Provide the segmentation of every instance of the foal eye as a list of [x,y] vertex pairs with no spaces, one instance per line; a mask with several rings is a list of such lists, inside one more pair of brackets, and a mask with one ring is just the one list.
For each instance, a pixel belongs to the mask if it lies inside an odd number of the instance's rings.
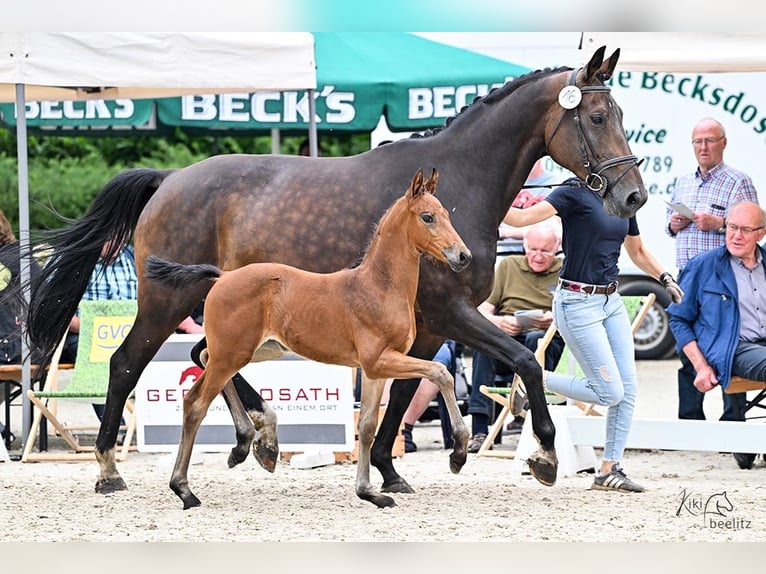
[[429,213],[425,213],[421,214],[421,219],[424,223],[429,224],[430,224],[434,223],[435,219],[433,215]]

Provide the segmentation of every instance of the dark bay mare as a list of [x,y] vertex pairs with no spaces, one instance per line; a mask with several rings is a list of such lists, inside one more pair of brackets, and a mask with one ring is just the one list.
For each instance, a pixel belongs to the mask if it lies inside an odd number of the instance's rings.
[[439,386],[455,431],[455,448],[450,457],[450,469],[457,474],[466,461],[469,432],[462,418],[454,391],[454,380],[443,364],[406,355],[416,337],[415,308],[421,255],[426,254],[458,273],[471,262],[471,254],[450,222],[449,214],[434,196],[438,177],[436,170],[426,181],[419,170],[404,196],[397,200],[381,219],[363,261],[357,266],[322,275],[277,263],[256,263],[225,272],[210,264],[183,265],[151,256],[147,260],[145,278],[182,290],[202,282],[212,288],[205,299],[205,334],[208,348],[205,369],[184,400],[182,434],[170,484],[187,509],[201,504],[189,487],[188,469],[195,437],[213,399],[223,390],[229,380],[252,360],[263,343],[273,339],[301,356],[316,361],[362,368],[364,374],[359,422],[359,458],[357,466],[356,494],[380,507],[395,506],[394,499],[376,491],[370,481],[370,452],[378,422],[379,407],[386,379],[427,378]]
[[[177,325],[205,295],[209,286],[203,284],[179,290],[146,279],[143,272],[148,255],[186,264],[209,263],[227,271],[250,263],[274,261],[316,272],[333,272],[359,262],[376,222],[401,194],[420,165],[434,166],[440,173],[439,199],[451,214],[453,224],[474,256],[471,266],[459,274],[423,259],[416,305],[417,335],[409,355],[431,360],[444,338],[452,338],[505,363],[522,378],[528,393],[533,429],[541,447],[528,460],[532,474],[544,484],[554,484],[558,464],[554,448],[554,428],[544,398],[541,369],[531,352],[484,318],[476,309],[492,288],[498,226],[536,160],[547,154],[588,183],[582,193],[599,193],[609,214],[632,217],[648,197],[624,132],[621,110],[604,85],[617,65],[619,50],[605,60],[602,46],[582,69],[548,69],[527,74],[480,98],[459,113],[447,127],[430,136],[397,141],[353,157],[331,158],[241,155],[215,156],[179,170],[133,169],[119,174],[103,188],[86,215],[46,238],[52,254],[32,292],[27,322],[30,338],[50,355],[66,330],[105,242],[134,239],[139,276],[137,317],[130,333],[112,357],[105,412],[96,443],[96,457],[101,468],[95,491],[105,493],[127,488],[113,459],[123,405],[145,367]],[[394,468],[390,454],[402,416],[415,392],[417,379],[397,380],[392,386],[388,407],[372,448],[371,462],[382,474],[384,492],[412,492],[411,488]],[[237,422],[243,406],[229,384],[223,390]],[[254,430],[237,427],[238,442]]]

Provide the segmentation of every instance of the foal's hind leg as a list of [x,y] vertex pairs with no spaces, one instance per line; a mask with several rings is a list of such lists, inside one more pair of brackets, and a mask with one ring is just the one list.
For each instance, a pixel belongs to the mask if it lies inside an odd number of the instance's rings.
[[371,502],[380,508],[396,506],[394,499],[376,491],[370,481],[370,450],[377,426],[380,403],[386,379],[369,379],[363,374],[361,395],[362,399],[358,427],[359,443],[356,482],[356,494],[360,498]]
[[228,466],[231,468],[241,463],[246,459],[256,434],[251,421],[246,410],[245,410],[231,381],[225,385],[223,392],[223,396],[232,416],[234,423],[237,443],[232,449],[228,459]]

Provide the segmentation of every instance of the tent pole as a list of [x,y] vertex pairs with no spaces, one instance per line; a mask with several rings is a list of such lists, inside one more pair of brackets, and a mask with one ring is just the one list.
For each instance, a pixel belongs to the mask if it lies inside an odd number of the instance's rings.
[[318,143],[316,119],[316,105],[314,97],[315,90],[309,88],[308,93],[309,115],[309,148],[311,157],[318,157]]
[[[30,253],[28,173],[27,124],[25,110],[25,84],[16,84],[17,146],[19,214],[19,239],[21,252],[20,271],[20,278],[22,285],[28,285],[30,277]],[[31,425],[31,407],[27,392],[31,387],[31,361],[26,333],[26,322],[22,321],[21,349],[22,353],[22,450],[26,445]],[[23,296],[27,304],[29,303],[29,288],[23,290]]]
[[274,156],[280,154],[280,148],[281,144],[280,137],[280,130],[277,128],[271,128],[271,152]]

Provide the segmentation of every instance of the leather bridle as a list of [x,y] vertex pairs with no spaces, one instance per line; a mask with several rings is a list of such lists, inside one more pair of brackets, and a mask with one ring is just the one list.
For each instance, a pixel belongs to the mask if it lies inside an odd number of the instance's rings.
[[[643,159],[639,160],[636,155],[630,155],[610,158],[591,167],[588,151],[592,157],[596,157],[592,147],[584,132],[579,112],[579,102],[578,105],[571,109],[578,136],[580,151],[584,167],[587,173],[584,183],[586,187],[595,192],[603,199],[611,186],[615,185],[632,169],[641,165]],[[610,93],[610,87],[602,85],[600,86],[586,86],[579,88],[581,94],[602,93]],[[564,108],[550,136],[546,142],[546,151],[548,151],[551,142],[569,109]],[[611,181],[601,173],[624,164],[630,164],[618,174],[615,179]],[[579,69],[574,69],[571,74],[569,85],[576,86],[576,77]]]

